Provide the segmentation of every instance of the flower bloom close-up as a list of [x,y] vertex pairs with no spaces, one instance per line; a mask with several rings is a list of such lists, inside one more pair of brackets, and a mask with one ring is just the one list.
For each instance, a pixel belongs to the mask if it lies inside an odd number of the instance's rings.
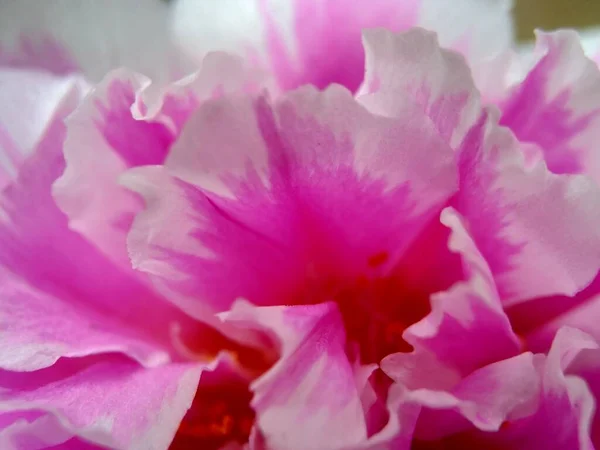
[[[126,27],[142,8],[135,1],[107,2],[96,23],[97,5],[83,2],[76,9],[58,0],[3,28],[0,72],[0,450],[188,450],[510,450],[600,450],[600,200],[600,80],[598,46],[573,30],[537,31],[535,48],[519,48],[513,41],[509,0],[246,0],[181,0],[140,13],[138,31]],[[72,42],[85,30],[86,16],[95,35],[113,27],[118,39],[86,50],[86,41]],[[0,6],[17,18],[28,0]],[[152,32],[163,41],[154,49]]]

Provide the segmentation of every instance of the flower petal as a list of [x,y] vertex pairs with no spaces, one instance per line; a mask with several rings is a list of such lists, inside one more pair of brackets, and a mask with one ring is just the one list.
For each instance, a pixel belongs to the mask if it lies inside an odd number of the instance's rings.
[[510,132],[497,126],[494,112],[485,112],[461,145],[459,167],[461,188],[452,205],[463,217],[473,239],[492,271],[501,297],[506,305],[531,298],[558,294],[573,295],[586,286],[596,275],[600,262],[600,232],[596,224],[600,221],[600,189],[592,180],[580,175],[556,175],[549,172],[541,160],[531,168],[525,168],[518,144]]
[[538,367],[540,358],[529,353],[524,353],[512,358],[494,363],[477,370],[464,379],[449,391],[443,391],[427,389],[419,389],[411,391],[407,399],[423,406],[415,434],[416,439],[425,441],[436,440],[452,434],[470,430],[474,428],[489,432],[497,432],[505,421],[524,416],[535,410],[540,389],[540,380]]
[[107,75],[82,104],[67,120],[67,138],[64,148],[67,165],[64,173],[54,184],[53,193],[59,206],[69,218],[69,226],[82,234],[115,260],[126,266],[130,265],[125,243],[126,236],[134,216],[142,207],[140,200],[118,183],[120,175],[128,168],[144,165],[162,164],[171,146],[194,109],[204,99],[259,82],[258,74],[250,72],[239,58],[223,54],[209,54],[198,72],[167,86],[157,86],[144,76],[125,70],[114,71]]
[[228,322],[246,322],[259,324],[278,338],[281,346],[281,355],[279,360],[270,370],[253,382],[251,387],[255,395],[252,404],[257,413],[257,422],[270,448],[345,448],[366,440],[366,424],[352,365],[345,353],[346,339],[341,317],[334,303],[330,303],[308,306],[257,308],[243,302],[222,317]]
[[[101,305],[88,305],[35,289],[13,279],[3,279],[0,291],[2,298],[0,305],[0,367],[7,370],[26,371],[36,370],[54,364],[60,357],[67,356],[74,357],[106,352],[120,352],[125,353],[151,366],[163,363],[169,359],[168,335],[169,321],[160,332],[162,339],[162,344],[153,339],[149,332],[144,333],[139,330],[143,325],[127,324],[127,316],[122,312],[112,315],[103,313]],[[106,307],[115,308],[108,301]],[[124,311],[131,315],[136,311]]]
[[391,448],[395,450],[410,450],[415,426],[421,409],[419,405],[406,402],[406,389],[398,383],[391,386],[387,394],[387,399],[385,402],[387,421],[382,428],[374,434],[370,435],[368,439],[360,443],[349,448],[349,450],[383,450]]
[[272,305],[284,302],[301,303],[302,287],[311,282],[311,273],[328,270],[334,276],[352,277],[368,270],[368,259],[382,250],[389,252],[390,263],[396,262],[439,207],[454,192],[454,155],[433,131],[430,123],[409,105],[398,119],[388,119],[370,114],[356,103],[347,91],[334,86],[323,93],[307,87],[270,105],[263,97],[256,98],[231,96],[205,102],[189,121],[166,161],[167,171],[181,180],[162,186],[143,180],[143,172],[138,171],[126,184],[144,195],[148,203],[148,215],[140,216],[131,233],[130,250],[134,264],[194,301],[202,300],[219,311],[227,310],[236,298],[241,297],[262,305]]
[[103,80],[67,120],[67,136],[64,147],[66,170],[53,186],[53,193],[59,206],[69,217],[69,226],[93,242],[101,249],[124,266],[129,266],[129,259],[126,253],[125,236],[134,215],[141,207],[139,200],[118,184],[118,176],[129,167],[146,164],[159,164],[163,162],[169,148],[175,137],[173,132],[161,123],[134,119],[130,110],[138,93],[150,81],[140,76],[122,71],[112,73]]
[[536,391],[539,397],[535,409],[527,414],[509,417],[497,433],[483,433],[479,431],[468,432],[448,439],[448,444],[461,448],[467,444],[477,448],[501,448],[523,450],[560,450],[568,448],[590,450],[594,448],[590,438],[590,427],[594,412],[594,399],[590,390],[579,374],[590,375],[589,369],[598,374],[597,342],[577,330],[565,328],[558,333],[550,353],[540,365],[540,389]]
[[[592,393],[585,396],[585,388],[578,391],[583,398],[579,404],[573,402],[579,417],[580,440],[584,443],[588,431],[586,427],[589,423],[586,414],[593,412],[591,435],[593,442],[597,448],[600,443],[600,413],[597,406],[597,400],[600,393],[600,348],[598,344],[598,339],[573,328],[565,327],[557,333],[556,341],[562,341],[562,347],[563,355],[568,354],[568,365],[565,369],[568,378],[577,377],[584,379]],[[589,411],[590,404],[596,407],[594,411]],[[559,345],[555,343],[555,348]]]
[[[449,243],[450,248],[461,255],[469,277],[467,281],[457,283],[446,291],[433,295],[431,299],[432,312],[424,319],[406,330],[404,337],[418,352],[426,351],[434,355],[438,361],[465,375],[492,362],[504,359],[518,354],[520,345],[502,308],[489,267],[477,249],[467,232],[459,214],[450,207],[442,212],[441,221],[453,231]],[[394,357],[390,356],[382,362],[383,370],[393,361]]]
[[[52,439],[52,433],[63,437],[65,442],[72,436],[77,436],[101,445],[121,449],[164,449],[169,445],[186,411],[191,404],[198,384],[201,368],[192,364],[173,364],[146,370],[125,357],[104,355],[79,359],[64,359],[49,368],[28,374],[3,372],[0,378],[0,411],[35,411],[45,413],[58,419],[50,422],[55,427],[48,427],[46,438]],[[20,434],[25,439],[28,429],[24,428]],[[37,425],[34,421],[31,432],[35,433]]]
[[72,432],[66,429],[55,415],[38,411],[19,411],[0,414],[0,445],[7,449],[39,450],[51,448],[53,450],[101,450],[101,447],[73,436]]
[[398,109],[402,110],[408,96],[415,104],[419,105],[435,125],[439,133],[453,148],[457,148],[479,113],[479,97],[466,62],[457,54],[440,48],[434,33],[419,29],[397,34],[381,29],[365,31],[363,36],[366,53],[366,72],[365,81],[359,93],[359,101],[373,112],[395,118]]
[[[97,248],[69,229],[66,218],[57,208],[51,196],[50,186],[64,168],[62,149],[65,133],[63,119],[79,101],[82,93],[73,82],[68,90],[59,83],[61,98],[49,84],[47,92],[42,83],[39,91],[58,97],[48,102],[40,101],[32,116],[47,120],[35,141],[32,155],[20,165],[17,179],[8,184],[0,197],[0,278],[2,282],[3,300],[0,304],[1,367],[16,370],[33,370],[48,366],[61,356],[90,354],[108,350],[125,351],[146,364],[155,364],[168,358],[171,347],[169,321],[187,324],[188,318],[165,302],[140,281],[138,275],[129,270],[119,268],[102,255]],[[36,81],[48,81],[42,77]],[[139,311],[147,311],[143,317]],[[30,91],[21,91],[24,96]]]
[[525,78],[502,104],[503,114],[500,123],[512,129],[520,141],[533,143],[540,147],[543,152],[548,168],[555,173],[586,173],[600,183],[600,158],[595,150],[600,134],[600,69],[585,56],[577,32],[566,30],[551,33],[537,32],[536,52],[539,59]]

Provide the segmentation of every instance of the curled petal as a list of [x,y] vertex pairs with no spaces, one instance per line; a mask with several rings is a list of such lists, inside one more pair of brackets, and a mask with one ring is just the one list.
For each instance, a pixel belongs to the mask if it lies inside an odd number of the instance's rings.
[[519,418],[531,414],[536,408],[541,385],[538,367],[541,359],[528,352],[509,359],[491,364],[475,371],[449,390],[416,389],[407,394],[406,400],[420,405],[424,408],[418,421],[414,437],[418,440],[430,441],[442,439],[447,436],[475,429],[491,432],[497,432],[505,421]]
[[[441,407],[442,403],[438,397],[434,409],[425,410],[417,423],[416,439],[436,445],[464,448],[533,449],[537,450],[548,449],[557,450],[568,448],[590,450],[594,448],[590,434],[594,413],[594,398],[592,394],[598,379],[598,346],[594,339],[575,329],[563,328],[557,335],[548,356],[525,354],[482,369],[460,383],[463,394],[471,395],[475,392],[474,400],[486,387],[492,390],[475,400],[476,404],[482,401],[476,421],[472,421],[465,403],[459,409],[463,417],[469,418],[470,424],[455,420],[455,416],[444,414],[442,409],[455,407],[451,398],[446,398],[447,406]],[[467,381],[473,382],[478,379],[477,373],[491,373],[492,367],[508,367],[518,361],[530,360],[534,364],[520,367],[516,366],[496,381],[477,387],[477,383],[468,385]],[[488,408],[492,405],[505,412],[496,417]],[[488,423],[491,418],[494,424],[494,432],[490,433],[483,424]],[[511,381],[519,380],[519,384],[503,394],[503,389],[510,386]],[[454,424],[453,428],[433,427],[433,423]]]
[[130,266],[125,241],[132,219],[142,206],[138,198],[119,185],[119,176],[129,168],[145,165],[162,164],[172,145],[192,112],[202,100],[236,90],[260,84],[258,74],[250,72],[239,58],[223,54],[211,54],[206,57],[200,70],[177,82],[166,86],[157,85],[144,76],[125,70],[113,71],[105,77],[67,121],[67,137],[64,148],[67,165],[64,174],[54,183],[53,193],[58,204],[69,218],[71,228],[81,233],[111,257],[125,266]]
[[[453,231],[448,244],[452,250],[461,254],[469,280],[457,283],[446,291],[433,295],[431,299],[432,312],[424,319],[406,330],[404,337],[419,352],[425,352],[433,354],[439,362],[465,375],[492,362],[504,359],[518,354],[520,345],[518,339],[512,331],[510,323],[504,312],[489,268],[465,229],[460,215],[450,207],[442,212],[441,221]],[[394,360],[394,356],[390,356],[381,364],[384,369]],[[405,362],[409,355],[398,355]],[[453,378],[446,376],[447,382]]]
[[415,29],[404,33],[396,34],[382,29],[365,31],[363,38],[367,56],[365,81],[359,93],[359,101],[372,111],[391,117],[396,117],[398,108],[407,102],[406,96],[420,107],[431,120],[444,140],[448,141],[452,148],[457,148],[479,113],[479,97],[466,63],[458,54],[441,48],[434,33],[420,29]]
[[600,136],[600,71],[596,64],[585,56],[577,32],[566,30],[550,33],[537,32],[536,52],[538,60],[523,80],[502,104],[502,117],[500,123],[511,128],[520,141],[536,144],[542,151],[549,169],[555,173],[586,173],[600,183],[600,159],[596,150],[596,143]]
[[580,175],[556,175],[551,173],[541,160],[528,169],[523,162],[518,143],[506,129],[498,127],[494,113],[486,111],[461,144],[459,164],[460,190],[453,202],[455,209],[464,217],[470,233],[493,273],[501,297],[506,305],[527,299],[557,294],[573,295],[586,286],[596,275],[600,262],[600,235],[596,224],[600,219],[600,189],[592,180]]
[[254,395],[252,404],[257,413],[257,422],[265,438],[267,445],[274,448],[332,448],[349,447],[365,440],[367,436],[364,414],[352,366],[345,353],[345,332],[337,307],[331,303],[310,306],[254,308],[247,304],[240,304],[224,317],[226,321],[259,323],[279,339],[281,350],[280,359],[271,369],[251,384]]
[[[597,352],[598,347],[594,340],[577,330],[564,328],[557,335],[552,347],[541,368],[540,376],[541,386],[537,407],[532,413],[507,422],[496,436],[477,433],[470,437],[473,444],[484,446],[495,445],[501,448],[508,448],[521,450],[532,449],[538,450],[547,449],[558,450],[566,448],[575,448],[583,450],[590,450],[594,448],[590,436],[590,428],[594,414],[594,399],[587,384],[580,375],[589,376],[597,371],[598,365],[585,356]],[[547,432],[548,428],[555,431],[551,434]]]
[[118,185],[118,176],[129,167],[145,164],[161,164],[174,138],[174,133],[161,123],[134,119],[130,110],[138,91],[150,83],[146,78],[125,72],[113,72],[102,81],[67,120],[67,136],[64,147],[66,163],[65,172],[53,185],[53,193],[59,206],[69,216],[69,226],[93,242],[101,249],[124,266],[128,265],[125,242],[125,236],[134,214],[141,208],[138,199]]
[[388,416],[387,422],[383,428],[364,442],[350,448],[353,450],[384,450],[390,448],[398,450],[408,450],[411,448],[415,426],[421,409],[419,405],[410,402],[406,402],[407,393],[404,387],[399,384],[392,385],[387,395],[386,407]]

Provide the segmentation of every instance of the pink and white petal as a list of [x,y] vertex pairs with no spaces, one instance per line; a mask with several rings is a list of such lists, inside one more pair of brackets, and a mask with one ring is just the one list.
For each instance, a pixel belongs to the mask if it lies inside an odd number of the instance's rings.
[[[65,98],[70,96],[82,98],[88,88],[86,84],[81,78],[76,76],[66,77],[57,77],[46,73],[10,68],[1,68],[0,73],[0,136],[0,188],[14,178],[20,166],[28,155],[32,153],[57,111],[65,106]],[[78,101],[73,97],[74,104]]]
[[511,94],[502,104],[502,117],[500,123],[512,129],[520,141],[535,143],[543,150],[548,168],[555,173],[586,173],[600,183],[600,158],[595,150],[596,143],[600,136],[600,70],[595,63],[586,57],[577,32],[570,30],[563,30],[550,33],[537,32],[536,56],[538,60],[522,82],[516,86]]
[[[52,422],[63,429],[47,429],[48,433],[62,434],[67,442],[70,436],[64,431],[99,445],[117,449],[166,449],[173,438],[181,420],[192,402],[202,367],[192,364],[173,364],[150,369],[146,369],[121,356],[104,355],[80,359],[63,359],[47,369],[28,374],[4,372],[0,378],[0,410],[9,412],[28,411],[46,412],[58,419]],[[34,421],[33,432],[39,431]]]
[[34,0],[7,0],[0,5],[0,40],[10,48],[15,46],[15,42],[23,37],[37,47],[49,34],[64,49],[53,54],[62,58],[67,53],[87,77],[96,83],[109,71],[123,66],[146,74],[155,80],[164,82],[181,76],[191,67],[174,46],[169,34],[169,6],[164,2],[149,2],[142,8],[137,0],[108,0],[101,3],[85,2],[75,5],[69,0],[60,0],[49,2],[38,2]]
[[318,448],[327,449],[348,448],[367,440],[367,433],[364,413],[352,363],[345,354],[346,338],[341,316],[334,303],[324,303],[308,306],[254,307],[247,303],[240,303],[222,317],[228,323],[251,323],[258,324],[278,338],[281,350],[280,358],[271,369],[252,383],[251,388],[254,393],[252,405],[257,414],[257,423],[269,448]]
[[3,448],[7,448],[13,450],[34,450],[43,449],[64,443],[72,437],[72,433],[62,427],[58,419],[50,414],[39,411],[18,411],[14,412],[0,413],[0,444]]
[[[549,409],[548,417],[560,411],[564,412],[567,420],[563,420],[563,425],[570,426],[560,434],[573,442],[577,442],[582,450],[593,449],[590,437],[590,428],[595,408],[595,402],[592,393],[579,375],[585,375],[586,366],[593,369],[598,373],[599,367],[600,347],[595,339],[585,333],[573,328],[565,327],[557,333],[547,358],[544,370],[543,386],[544,390],[543,405]],[[549,422],[545,422],[544,426],[548,426]],[[588,355],[593,357],[587,360]]]
[[148,121],[156,121],[164,124],[179,135],[191,112],[196,109],[199,103],[207,99],[238,92],[259,92],[266,88],[271,89],[272,80],[268,74],[253,67],[251,63],[236,55],[222,52],[210,52],[204,57],[198,70],[170,84],[156,86],[155,84],[143,86],[137,94],[135,103],[131,108],[134,119]]
[[[187,324],[189,319],[145,286],[131,269],[123,270],[110,261],[80,235],[70,230],[66,218],[55,204],[51,196],[51,185],[64,168],[62,149],[66,130],[62,119],[79,101],[81,93],[75,89],[65,93],[41,135],[32,154],[21,166],[17,178],[5,188],[0,199],[0,274],[2,278],[3,300],[0,304],[0,314],[3,354],[0,358],[5,367],[15,370],[35,370],[53,363],[59,356],[91,354],[106,350],[125,351],[140,362],[151,365],[167,359],[172,348],[168,322]],[[139,311],[147,311],[142,317]]]
[[398,353],[390,354],[381,361],[380,366],[384,373],[401,385],[410,390],[423,389],[427,389],[437,391],[449,391],[461,381],[462,377],[461,373],[438,360],[436,356],[432,353],[428,352],[424,349],[419,349],[409,353]]
[[[69,301],[46,292],[40,291],[14,279],[3,279],[0,294],[2,298],[0,305],[0,369],[17,371],[31,371],[51,366],[61,357],[76,357],[108,352],[125,353],[147,365],[153,366],[167,362],[170,358],[169,349],[164,343],[162,347],[152,340],[149,334],[145,336],[133,327],[129,330],[124,317],[116,315],[112,317],[103,313],[98,305],[88,306],[81,302]],[[161,334],[167,334],[169,324],[167,322]],[[163,336],[163,341],[167,340],[167,336]]]
[[401,384],[395,384],[391,386],[387,395],[386,406],[388,417],[387,423],[377,433],[372,435],[364,442],[349,448],[349,450],[384,450],[392,448],[395,450],[410,450],[413,439],[413,435],[415,427],[421,408],[419,405],[405,401],[407,391]]
[[[571,328],[566,330],[561,330],[558,335],[570,342],[570,346],[575,348],[579,353],[574,352],[570,362],[565,371],[569,376],[575,376],[583,378],[588,385],[594,399],[598,399],[600,392],[600,353],[597,339],[583,333],[577,330]],[[596,407],[592,422],[591,432],[592,440],[597,449],[600,444],[600,414],[596,400]],[[580,423],[586,423],[581,420]]]
[[598,345],[593,339],[578,330],[563,328],[557,335],[552,348],[540,367],[540,379],[541,383],[536,408],[529,414],[508,420],[499,432],[493,434],[476,432],[471,432],[468,441],[479,448],[501,448],[523,450],[560,450],[568,448],[590,450],[594,448],[590,436],[590,428],[594,414],[595,404],[594,397],[587,384],[580,375],[589,376],[588,368],[598,372]]
[[67,136],[64,147],[66,169],[53,185],[53,193],[57,203],[69,219],[69,226],[84,236],[124,267],[130,266],[126,250],[126,234],[136,212],[141,209],[141,203],[133,194],[119,186],[117,177],[129,167],[148,164],[162,164],[171,145],[175,138],[174,133],[161,123],[137,120],[132,116],[131,109],[140,90],[150,84],[150,80],[137,74],[122,70],[110,73],[92,92],[83,103],[67,120]]
[[525,75],[521,72],[528,72],[522,67],[524,64],[522,60],[523,56],[513,49],[510,49],[496,55],[481,60],[470,65],[473,78],[476,86],[481,94],[483,104],[492,104],[497,105],[502,103],[511,92],[510,88],[523,79]]
[[599,339],[596,330],[589,327],[598,313],[597,309],[598,303],[597,299],[600,294],[600,273],[598,273],[592,282],[574,296],[559,295],[547,297],[539,297],[509,306],[506,311],[515,332],[525,340],[527,348],[534,352],[547,353],[558,329],[564,325],[580,329]]
[[461,0],[450,2],[443,0],[421,0],[419,19],[417,25],[436,32],[442,45],[459,51],[466,56],[470,63],[476,63],[481,60],[501,53],[512,46],[514,41],[513,23],[512,14],[513,0]]
[[366,54],[366,71],[365,80],[358,94],[358,100],[371,111],[390,117],[396,117],[406,103],[412,101],[419,106],[432,121],[443,139],[456,149],[470,128],[476,120],[479,113],[479,96],[471,76],[469,68],[461,56],[453,52],[441,48],[434,33],[420,29],[414,29],[404,33],[396,34],[382,29],[364,31],[363,37]]
[[[461,216],[452,207],[442,211],[441,220],[452,232],[448,245],[451,250],[461,255],[468,280],[456,283],[446,291],[431,296],[432,313],[406,330],[403,336],[405,340],[413,346],[416,352],[432,353],[438,361],[466,376],[474,370],[493,362],[514,356],[520,352],[520,344],[503,309],[489,268],[464,226]],[[381,364],[385,371],[386,360]]]
[[53,192],[58,204],[70,219],[70,227],[82,234],[121,264],[129,265],[125,242],[133,218],[143,206],[137,197],[118,184],[119,177],[128,168],[162,163],[189,116],[202,100],[236,90],[261,85],[262,75],[250,70],[240,58],[224,54],[209,54],[198,71],[174,83],[162,86],[139,74],[125,70],[114,71],[107,75],[80,107],[67,120],[68,133],[64,151],[67,164],[65,172],[54,184]]
[[[524,335],[525,345],[533,351],[546,352],[548,351],[557,332],[564,326],[573,327],[589,334],[595,339],[600,339],[600,334],[597,325],[598,318],[600,317],[600,296],[596,295],[566,310],[566,311],[528,331],[530,332]],[[537,303],[536,309],[543,307],[543,301]],[[527,313],[533,313],[535,309],[530,309]],[[550,308],[555,305],[549,303]],[[558,297],[556,301],[561,300]]]
[[[356,103],[349,92],[335,86],[321,93],[308,86],[272,104],[263,97],[256,98],[229,96],[204,102],[190,119],[166,161],[167,171],[179,179],[168,188],[170,198],[137,176],[137,190],[154,202],[153,211],[134,225],[129,249],[135,265],[170,280],[174,290],[213,305],[220,311],[227,310],[236,298],[241,297],[261,305],[302,302],[298,295],[320,269],[352,277],[367,270],[369,256],[387,250],[391,263],[396,262],[419,232],[454,191],[454,154],[437,135],[429,121],[408,104],[399,120],[372,115]],[[161,217],[161,205],[168,210],[178,210],[176,219]],[[179,233],[171,233],[171,227],[179,227]],[[177,201],[172,199],[174,192],[179,192]]]
[[542,357],[527,352],[514,357],[494,363],[477,370],[462,380],[449,391],[422,389],[411,390],[406,396],[406,401],[420,405],[423,409],[417,424],[415,435],[417,439],[428,441],[437,440],[456,433],[460,433],[474,428],[487,432],[497,432],[505,421],[518,419],[532,413],[537,406],[541,383],[539,369]]
[[145,208],[135,218],[130,231],[127,236],[127,245],[133,267],[149,275],[156,289],[189,314],[199,319],[217,310],[222,311],[227,309],[228,305],[209,307],[198,301],[194,294],[195,276],[190,269],[187,278],[179,269],[171,254],[181,255],[210,256],[193,235],[199,224],[193,213],[193,206],[188,199],[185,187],[167,173],[163,166],[137,167],[128,171],[121,177],[121,184],[131,190],[140,194],[144,198]]
[[532,298],[559,294],[574,295],[592,281],[600,264],[600,231],[596,225],[600,219],[600,190],[597,184],[583,175],[556,175],[550,172],[542,161],[532,167],[525,167],[518,143],[509,131],[497,125],[496,114],[491,110],[485,112],[464,140],[460,151],[459,168],[461,189],[451,204],[463,217],[473,239],[479,250],[488,263],[497,285],[500,297],[506,305]]

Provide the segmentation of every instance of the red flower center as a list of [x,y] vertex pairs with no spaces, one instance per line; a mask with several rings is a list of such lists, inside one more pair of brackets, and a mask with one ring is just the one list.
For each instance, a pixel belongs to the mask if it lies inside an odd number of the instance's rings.
[[231,442],[238,442],[242,444],[247,442],[253,425],[255,415],[249,403],[252,397],[247,384],[240,380],[224,384],[206,386],[202,383],[197,391],[191,407],[181,423],[170,450],[189,450],[201,448],[205,450],[216,450]]

